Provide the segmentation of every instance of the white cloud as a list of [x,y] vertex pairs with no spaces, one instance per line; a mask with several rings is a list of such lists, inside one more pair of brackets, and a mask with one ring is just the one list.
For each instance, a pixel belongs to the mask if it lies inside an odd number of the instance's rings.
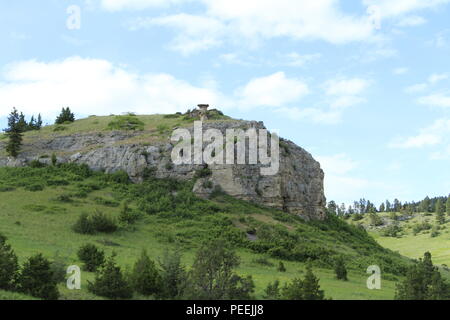
[[281,56],[283,57],[281,58],[287,61],[283,63],[283,64],[287,66],[294,67],[302,67],[306,65],[307,63],[320,59],[322,55],[318,53],[314,54],[306,54],[302,55],[297,53],[298,52],[292,52]]
[[401,75],[406,74],[409,70],[408,68],[404,67],[401,67],[397,68],[393,70],[393,74],[397,75]]
[[15,63],[7,67],[0,82],[0,117],[8,114],[11,108],[15,106],[25,113],[30,114],[40,112],[51,118],[64,106],[71,106],[78,114],[87,115],[94,113],[100,115],[130,111],[147,114],[152,113],[166,113],[182,111],[203,101],[219,106],[227,101],[221,94],[213,89],[194,86],[184,81],[167,74],[141,74],[116,66],[105,60],[74,57],[59,61],[46,63],[33,60]]
[[432,84],[434,84],[440,81],[448,79],[448,74],[433,74],[428,78],[428,82]]
[[239,98],[239,104],[246,107],[259,106],[264,106],[281,107],[293,102],[297,102],[301,98],[309,93],[308,85],[300,79],[291,78],[287,78],[284,72],[278,72],[268,76],[253,79],[243,87],[237,90],[236,94]]
[[190,1],[191,0],[100,0],[101,6],[106,10],[110,11],[131,10],[140,10],[154,7],[169,6],[173,4],[177,4]]
[[403,16],[406,14],[420,10],[433,8],[450,2],[450,0],[394,0],[363,0],[363,3],[369,6],[373,5],[379,8],[381,16],[387,18],[399,16]]
[[421,129],[419,134],[411,137],[400,139],[398,138],[393,140],[389,145],[389,147],[394,148],[406,149],[415,148],[420,148],[429,146],[433,146],[445,144],[450,144],[450,119],[444,119],[437,119],[431,126]]
[[415,93],[422,92],[428,87],[427,83],[420,83],[418,84],[412,85],[405,88],[405,92],[410,94]]
[[138,18],[129,22],[128,25],[131,30],[136,30],[142,28],[148,28],[154,26],[165,26],[172,27],[180,31],[170,45],[172,49],[186,55],[196,52],[209,49],[218,46],[222,43],[221,36],[225,34],[225,26],[219,21],[215,19],[207,17],[191,15],[182,13],[183,14],[172,15],[155,18]]
[[444,108],[450,108],[450,96],[444,94],[438,93],[437,94],[433,94],[419,98],[418,102],[423,105],[439,107]]
[[351,78],[349,79],[346,78],[342,79],[337,79],[331,80],[326,83],[326,94],[331,95],[337,95],[352,96],[357,95],[361,93],[368,87],[369,83],[366,79],[358,78]]
[[336,174],[341,175],[346,174],[357,167],[358,163],[350,158],[347,154],[343,153],[339,153],[341,154],[337,154],[330,156],[318,156],[317,159],[320,163],[322,168],[326,173],[331,174]]
[[397,24],[397,26],[402,27],[409,27],[422,25],[426,23],[427,21],[423,17],[417,16],[405,16],[407,17],[403,17]]

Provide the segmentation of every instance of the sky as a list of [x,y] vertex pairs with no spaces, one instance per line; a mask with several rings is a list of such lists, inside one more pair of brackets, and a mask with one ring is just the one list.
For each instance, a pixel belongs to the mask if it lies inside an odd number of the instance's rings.
[[207,103],[234,118],[263,121],[269,130],[277,130],[281,137],[291,140],[311,153],[320,163],[325,172],[325,192],[328,200],[349,203],[363,197],[376,203],[397,198],[403,201],[419,200],[427,196],[444,196],[450,192],[450,0],[148,0],[0,0],[0,128],[5,128],[7,116],[14,106],[28,116],[42,114],[46,123],[52,123],[62,107],[69,106],[79,117],[135,112],[141,114],[184,112],[200,103]]

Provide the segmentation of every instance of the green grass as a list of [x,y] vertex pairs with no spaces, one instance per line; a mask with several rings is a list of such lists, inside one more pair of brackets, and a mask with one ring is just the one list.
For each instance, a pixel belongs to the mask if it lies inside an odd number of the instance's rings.
[[[278,279],[283,282],[302,276],[307,259],[312,260],[314,271],[321,279],[320,283],[327,296],[334,299],[393,299],[395,274],[400,274],[408,262],[401,256],[381,247],[363,231],[350,226],[336,218],[331,218],[325,222],[306,222],[295,216],[279,211],[262,207],[221,194],[211,200],[198,199],[191,191],[193,182],[180,182],[168,180],[150,180],[140,185],[123,183],[121,174],[110,175],[94,173],[82,166],[64,165],[57,167],[31,168],[0,168],[0,202],[0,233],[5,235],[17,254],[21,263],[29,256],[40,253],[51,259],[56,256],[63,258],[66,265],[82,265],[76,254],[80,246],[93,242],[108,254],[117,253],[117,262],[128,271],[144,248],[155,261],[169,248],[182,248],[184,265],[190,266],[201,242],[209,238],[224,237],[231,241],[241,258],[241,264],[237,272],[243,276],[252,275],[256,285],[256,297],[261,298],[268,283]],[[128,199],[132,209],[141,213],[142,218],[131,226],[120,226],[119,230],[111,234],[80,235],[74,232],[71,228],[82,213],[90,213],[99,210],[115,218],[119,216],[120,208],[116,204]],[[99,299],[86,290],[87,281],[93,281],[94,273],[82,272],[82,291],[70,291],[60,284],[61,299]],[[373,264],[380,265],[384,271],[382,289],[373,291],[366,288],[366,268]],[[349,282],[335,280],[332,264],[334,256],[344,256],[349,266]],[[253,242],[246,239],[245,230],[256,229],[259,239]],[[266,266],[254,262],[259,257],[267,257],[275,266]],[[277,271],[277,265],[282,259],[288,271],[283,273]],[[25,187],[39,183],[43,190],[31,191]]]
[[[399,221],[399,225],[402,227],[403,231],[399,237],[386,237],[382,235],[382,229],[372,229],[370,233],[382,246],[398,252],[403,255],[415,259],[423,257],[424,252],[428,251],[432,254],[433,262],[440,265],[446,265],[450,266],[450,218],[447,216],[447,221],[444,225],[439,225],[439,234],[435,237],[431,237],[431,230],[426,230],[422,231],[415,236],[413,232],[413,227],[420,223],[427,222],[436,227],[438,226],[434,214],[415,213],[413,218],[407,221]],[[389,215],[384,213],[379,214],[387,220]],[[362,220],[361,223],[366,224],[367,220]]]

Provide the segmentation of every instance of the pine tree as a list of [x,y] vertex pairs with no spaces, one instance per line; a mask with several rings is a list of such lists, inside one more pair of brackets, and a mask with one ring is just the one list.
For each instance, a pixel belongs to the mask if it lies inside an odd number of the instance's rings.
[[160,275],[155,263],[149,258],[145,250],[143,250],[139,259],[135,264],[131,276],[131,283],[135,291],[143,295],[148,296],[160,293],[162,284]]
[[446,211],[447,215],[450,215],[450,195],[449,195],[446,202]]
[[401,282],[397,284],[395,299],[400,300],[439,300],[448,299],[449,295],[448,292],[449,286],[441,276],[439,270],[433,265],[430,252],[426,252],[423,259],[420,259],[418,263],[409,267],[407,271],[405,279]]
[[18,272],[19,266],[17,257],[11,247],[11,246],[6,243],[7,238],[0,234],[0,289],[5,290],[9,290],[13,289]]
[[187,274],[184,266],[182,265],[181,260],[182,257],[179,251],[169,252],[170,251],[165,251],[162,259],[159,263],[161,268],[161,277],[163,285],[162,290],[160,293],[160,298],[165,299],[177,299],[182,297],[184,293],[186,282]]
[[304,300],[324,300],[324,291],[320,290],[319,279],[313,274],[311,265],[308,264],[305,277],[303,281],[303,294]]
[[39,112],[38,117],[36,123],[36,129],[39,130],[42,128],[43,123],[42,118],[40,113]]
[[342,257],[339,257],[335,262],[335,270],[336,276],[338,280],[348,281],[347,275],[347,271],[344,260]]
[[425,213],[429,212],[430,208],[430,199],[428,196],[423,200],[422,200],[420,204],[419,209],[421,212],[425,212]]
[[42,254],[38,254],[30,258],[24,263],[19,279],[20,290],[24,293],[36,297],[48,300],[55,300],[59,298],[59,293],[50,261],[43,257]]
[[20,117],[15,107],[8,118],[8,127],[9,128],[5,129],[6,135],[9,139],[6,146],[6,152],[11,156],[15,158],[18,156],[21,147],[22,141],[22,133],[20,121]]
[[436,218],[439,224],[444,224],[445,222],[445,212],[444,205],[441,199],[439,198],[436,203],[435,210],[436,214]]
[[62,108],[62,110],[60,114],[57,118],[55,122],[55,124],[63,124],[67,122],[73,122],[75,121],[75,117],[73,113],[71,111],[69,107],[65,108]]
[[115,253],[109,258],[101,269],[97,273],[95,278],[94,283],[88,282],[88,290],[94,294],[104,297],[112,299],[128,299],[132,298],[133,292],[131,287],[126,280],[124,276],[120,267],[116,264],[115,259]]

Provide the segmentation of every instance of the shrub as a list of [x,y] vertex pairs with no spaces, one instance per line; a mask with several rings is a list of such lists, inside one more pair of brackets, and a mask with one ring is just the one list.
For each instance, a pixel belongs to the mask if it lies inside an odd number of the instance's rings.
[[57,285],[54,274],[51,267],[51,263],[40,254],[30,257],[24,264],[19,279],[20,290],[24,293],[39,298],[49,300],[56,300],[59,296]]
[[24,189],[28,191],[35,192],[44,190],[44,185],[39,183],[31,183],[33,184],[25,185]]
[[163,284],[159,297],[163,299],[176,299],[182,297],[184,293],[186,282],[187,274],[184,267],[181,262],[181,255],[179,251],[172,251],[174,252],[165,251],[162,260],[160,261],[161,273],[161,280]]
[[0,289],[7,290],[13,289],[18,272],[18,261],[17,257],[9,244],[6,243],[7,238],[0,234]]
[[119,216],[119,220],[121,223],[128,224],[132,224],[136,222],[140,217],[140,213],[130,208],[127,201],[125,201],[121,204],[121,208]]
[[122,116],[117,116],[109,123],[107,128],[110,130],[117,130],[136,131],[140,131],[144,130],[144,123],[140,120],[134,115],[126,115]]
[[148,296],[160,293],[162,284],[160,275],[158,270],[155,264],[148,256],[145,250],[143,250],[140,257],[136,262],[130,276],[131,284],[135,291],[143,295]]
[[94,234],[96,230],[95,229],[89,216],[87,213],[82,213],[74,225],[73,228],[74,231],[81,234]]
[[280,272],[286,272],[286,269],[284,264],[281,260],[279,263],[278,270]]
[[132,298],[133,292],[132,288],[126,280],[124,276],[120,267],[116,264],[115,259],[115,254],[113,254],[105,263],[103,267],[96,274],[94,282],[92,283],[88,281],[88,290],[94,294],[104,297],[112,299],[128,299]]
[[98,249],[95,245],[91,244],[88,244],[81,246],[77,253],[78,258],[84,263],[84,270],[91,272],[95,272],[98,268],[104,264],[105,260],[105,256],[104,251]]
[[275,280],[273,283],[269,283],[264,291],[265,293],[263,298],[266,300],[279,300],[281,297],[280,284],[279,280]]
[[91,220],[95,230],[98,232],[109,233],[116,232],[117,228],[116,222],[112,218],[105,214],[99,211],[97,211],[92,215]]
[[345,265],[344,260],[342,257],[338,257],[340,258],[336,259],[334,268],[336,276],[337,279],[339,280],[348,281],[347,274],[347,270]]
[[200,169],[195,172],[194,178],[198,179],[199,178],[204,178],[210,176],[212,173],[211,169],[207,167]]
[[46,167],[46,164],[43,163],[38,160],[32,160],[29,165],[32,168],[42,168]]

